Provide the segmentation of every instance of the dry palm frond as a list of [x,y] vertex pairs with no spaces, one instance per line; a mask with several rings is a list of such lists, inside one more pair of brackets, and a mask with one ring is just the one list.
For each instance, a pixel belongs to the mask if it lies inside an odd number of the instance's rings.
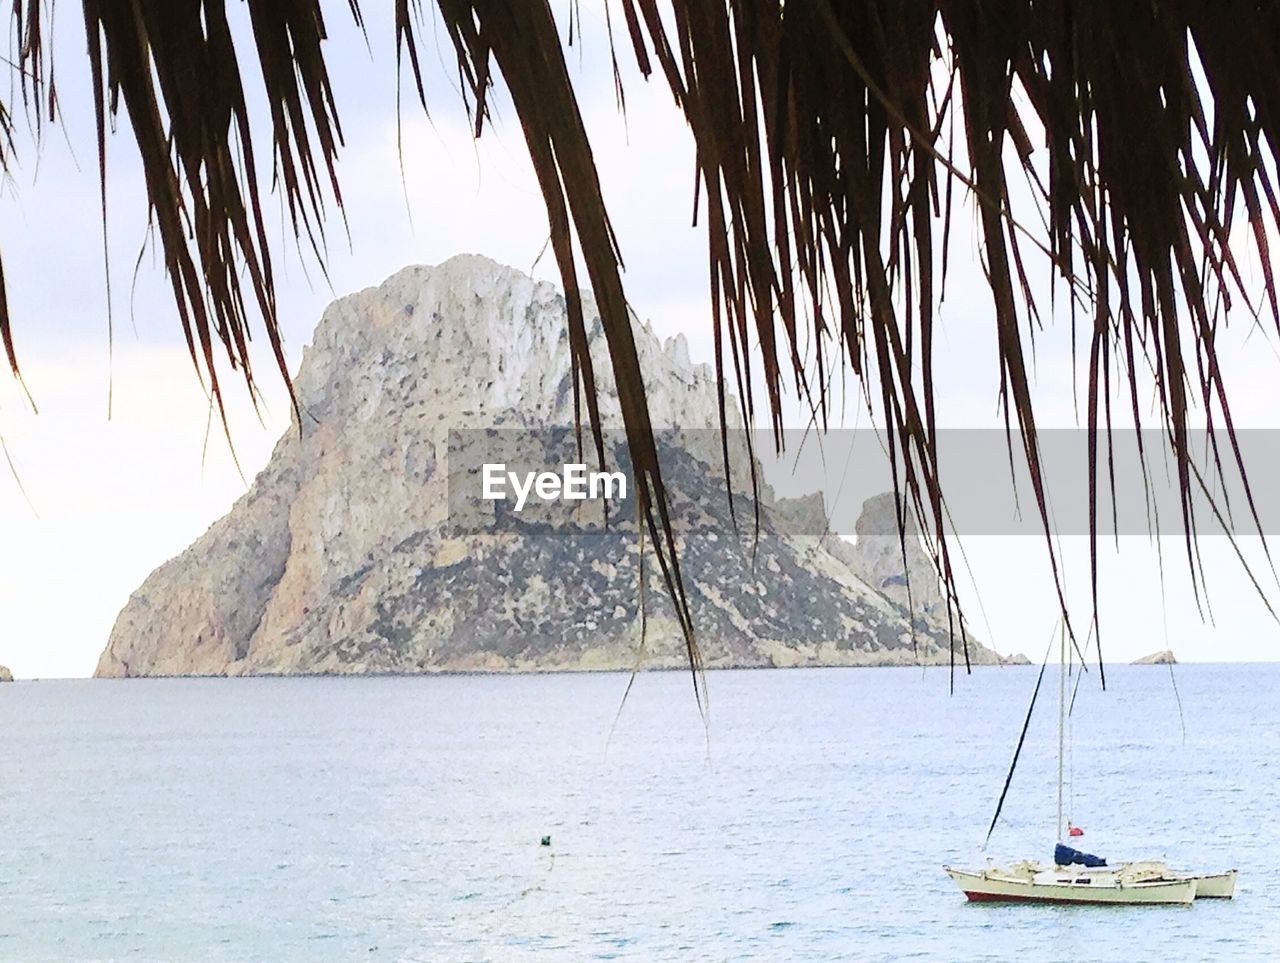
[[[682,631],[699,698],[700,658],[683,581],[632,326],[620,276],[621,258],[603,199],[591,149],[577,105],[550,7],[536,3],[500,3],[439,0],[439,7],[452,38],[467,86],[472,93],[476,135],[481,135],[491,74],[489,60],[492,56],[508,85],[548,210],[552,244],[566,289],[576,411],[579,407],[580,380],[585,392],[598,460],[604,462],[604,446],[575,263],[575,234],[596,299],[610,356],[636,482],[638,501]],[[411,60],[416,60],[410,36]]]
[[[993,296],[1001,401],[1028,467],[1046,536],[1051,535],[1028,369],[1044,299],[1029,281],[1028,254],[1043,254],[1069,286],[1073,315],[1086,313],[1090,502],[1097,513],[1098,426],[1111,427],[1113,388],[1127,389],[1133,424],[1140,425],[1139,386],[1150,376],[1176,460],[1188,557],[1194,571],[1194,467],[1187,434],[1196,411],[1224,432],[1228,455],[1212,450],[1216,469],[1228,457],[1244,475],[1216,347],[1230,299],[1249,301],[1231,244],[1236,210],[1243,210],[1263,264],[1267,311],[1280,324],[1270,251],[1280,220],[1274,180],[1280,132],[1280,4],[1241,0],[1082,4],[1061,0],[792,0],[614,0],[640,70],[663,77],[688,121],[697,149],[700,207],[707,231],[718,381],[728,383],[725,344],[749,415],[762,392],[765,415],[780,437],[784,393],[793,385],[824,420],[838,358],[866,385],[886,425],[895,479],[932,542],[953,616],[958,617],[936,453],[935,307],[945,278],[954,185],[959,182],[977,202],[986,273]],[[252,385],[246,349],[252,305],[280,359],[270,258],[263,228],[248,112],[223,0],[84,0],[102,145],[107,116],[123,103],[142,154],[151,210],[193,359],[221,400],[214,367],[215,342]],[[601,440],[574,257],[580,253],[597,296],[648,526],[696,666],[697,653],[621,280],[621,261],[553,14],[546,0],[438,0],[479,135],[495,75],[509,88],[548,208],[553,246],[568,295],[573,360],[599,453]],[[325,29],[317,0],[247,0],[270,111],[275,169],[297,232],[323,256],[324,197],[340,202],[333,164],[341,139],[321,50]],[[23,97],[54,102],[41,49],[39,2],[14,0]],[[425,104],[418,49],[419,0],[396,0],[395,35]],[[1033,207],[1015,211],[1012,184],[1027,181]],[[16,371],[2,290],[0,334]],[[2,113],[1,160],[11,151],[10,114]],[[1022,226],[1037,206],[1045,229],[1039,238]]]
[[[105,139],[108,122],[123,106],[138,144],[154,227],[191,357],[222,414],[223,398],[216,367],[215,344],[254,391],[248,344],[255,314],[262,321],[283,378],[289,378],[280,342],[272,265],[259,189],[258,162],[238,56],[222,0],[178,3],[155,0],[84,0],[84,17],[94,89],[104,220],[106,215]],[[320,45],[327,34],[318,5],[308,0],[249,4],[257,65],[264,80],[273,135],[274,176],[284,195],[294,232],[322,256],[325,191],[341,203],[334,164],[341,135]]]

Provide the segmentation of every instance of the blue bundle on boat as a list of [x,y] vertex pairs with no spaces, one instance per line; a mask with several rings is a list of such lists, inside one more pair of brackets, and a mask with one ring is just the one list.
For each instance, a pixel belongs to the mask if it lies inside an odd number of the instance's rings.
[[1078,864],[1090,868],[1106,867],[1106,859],[1094,855],[1082,852],[1059,843],[1055,845],[1054,858],[1055,865],[1064,866]]

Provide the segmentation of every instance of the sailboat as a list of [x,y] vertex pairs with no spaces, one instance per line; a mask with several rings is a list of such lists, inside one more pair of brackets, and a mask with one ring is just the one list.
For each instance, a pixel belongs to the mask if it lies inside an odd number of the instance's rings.
[[977,902],[1018,902],[1103,905],[1190,904],[1197,898],[1232,898],[1237,870],[1211,874],[1173,871],[1162,861],[1150,860],[1125,862],[1109,867],[1104,859],[1076,849],[1064,842],[1080,832],[1063,820],[1063,799],[1068,660],[1064,622],[1060,637],[1057,820],[1057,839],[1052,866],[1026,859],[1008,866],[989,865],[979,871],[943,866],[944,871],[954,880],[969,900]]

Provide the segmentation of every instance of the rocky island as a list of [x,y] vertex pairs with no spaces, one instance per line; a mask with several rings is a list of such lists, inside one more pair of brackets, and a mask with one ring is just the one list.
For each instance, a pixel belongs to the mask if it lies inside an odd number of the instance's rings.
[[[459,256],[435,267],[408,267],[378,286],[338,300],[325,311],[295,377],[302,422],[296,418],[245,495],[193,545],[150,575],[121,611],[96,670],[99,677],[130,676],[577,670],[683,667],[687,656],[651,552],[642,555],[633,516],[597,530],[556,531],[490,504],[474,526],[451,519],[450,486],[460,484],[456,432],[489,429],[511,433],[575,423],[565,301],[558,289],[479,256]],[[932,569],[916,538],[909,538],[905,568],[889,495],[865,505],[856,545],[825,532],[822,495],[783,500],[761,485],[758,506],[752,501],[749,454],[735,443],[731,457],[737,516],[730,515],[723,474],[716,386],[710,367],[691,363],[683,336],[662,343],[638,320],[634,325],[655,427],[681,429],[692,440],[665,450],[663,467],[678,524],[681,564],[701,651],[708,667],[948,663],[950,632]],[[605,426],[621,426],[600,324],[589,297],[585,304]],[[643,564],[647,580],[645,644],[640,652],[638,577]],[[998,655],[969,639],[968,654],[974,663],[996,663]],[[611,456],[625,462],[625,447],[611,443]]]
[[1148,655],[1134,661],[1130,664],[1137,665],[1173,665],[1178,663],[1172,650],[1162,650]]

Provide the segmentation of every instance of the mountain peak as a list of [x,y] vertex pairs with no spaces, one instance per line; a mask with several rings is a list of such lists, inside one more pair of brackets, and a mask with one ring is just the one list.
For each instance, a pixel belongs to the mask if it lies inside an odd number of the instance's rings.
[[[641,565],[649,572],[648,664],[683,665],[683,643],[652,558],[641,560],[634,518],[586,535],[550,530],[507,513],[501,530],[457,530],[450,517],[450,473],[466,471],[449,433],[460,428],[540,429],[573,425],[575,417],[564,297],[555,287],[479,255],[459,255],[438,265],[405,267],[380,285],[339,299],[324,312],[295,380],[304,419],[284,435],[248,492],[190,548],[152,573],[121,611],[97,670],[100,675],[226,674],[317,672],[412,672],[469,669],[630,668],[638,640],[637,584]],[[683,429],[681,444],[664,453],[663,471],[681,533],[681,561],[704,654],[710,665],[862,664],[945,660],[946,640],[933,621],[913,621],[899,601],[861,577],[840,547],[789,526],[804,514],[777,509],[762,488],[759,541],[735,527],[725,495],[715,385],[708,366],[692,364],[683,334],[660,343],[649,326],[633,322],[654,426]],[[590,295],[583,296],[605,427],[622,426],[609,361]],[[730,449],[738,499],[751,474],[744,446]],[[621,441],[610,442],[616,464],[626,458]]]

